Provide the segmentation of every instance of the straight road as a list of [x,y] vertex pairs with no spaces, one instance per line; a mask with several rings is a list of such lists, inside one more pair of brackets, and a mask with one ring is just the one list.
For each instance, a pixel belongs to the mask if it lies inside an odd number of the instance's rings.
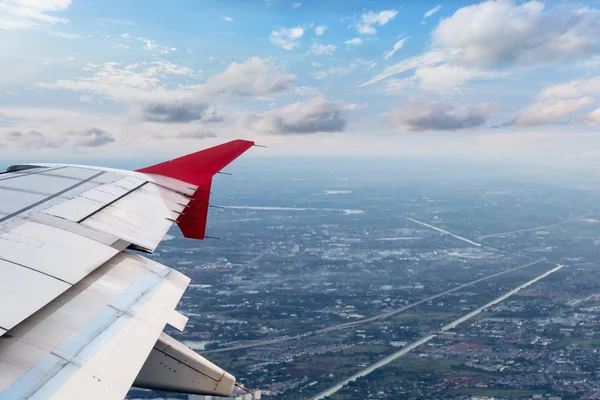
[[[437,334],[430,334],[377,362],[315,396],[310,400],[321,400],[337,392],[350,382],[367,375],[379,368],[386,365],[404,355],[434,338]],[[442,332],[453,329],[460,324],[472,318],[480,313],[484,310],[502,301],[526,287],[542,279],[564,267],[564,265],[559,265],[554,268],[523,284],[469,313],[446,325],[439,330]]]
[[481,282],[537,264],[547,260],[543,257],[537,260],[521,266],[509,269],[490,275],[478,279],[458,286],[440,293],[399,308],[367,318],[351,322],[340,324],[293,336],[289,336],[262,341],[227,347],[211,350],[203,351],[202,354],[217,353],[263,346],[290,341],[334,331],[341,330],[382,319],[388,318],[399,313],[403,312],[422,304],[461,290],[469,287]]

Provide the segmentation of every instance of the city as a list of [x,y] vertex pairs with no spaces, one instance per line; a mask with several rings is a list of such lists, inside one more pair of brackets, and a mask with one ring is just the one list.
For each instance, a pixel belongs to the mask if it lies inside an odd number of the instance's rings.
[[[600,340],[600,276],[596,264],[600,232],[596,191],[567,184],[522,182],[504,179],[466,180],[423,174],[420,180],[381,175],[377,182],[334,169],[325,178],[313,169],[299,173],[262,173],[232,167],[233,176],[217,180],[212,202],[220,207],[210,214],[209,231],[219,239],[199,244],[185,240],[175,228],[152,257],[185,273],[193,279],[179,308],[190,320],[185,332],[166,331],[236,376],[239,382],[250,390],[259,389],[263,399],[383,399],[550,398],[573,399],[600,397],[600,378],[596,377],[600,356],[597,351]],[[130,398],[177,398],[175,394],[160,394],[132,389]]]

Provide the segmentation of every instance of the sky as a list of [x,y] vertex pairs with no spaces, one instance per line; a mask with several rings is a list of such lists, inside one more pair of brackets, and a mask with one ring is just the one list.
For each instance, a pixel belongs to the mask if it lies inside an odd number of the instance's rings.
[[525,1],[493,0],[473,3],[463,1],[313,0],[0,0],[0,160],[81,160],[173,157],[241,137],[269,147],[259,151],[265,156],[398,157],[552,165],[600,166],[600,1]]

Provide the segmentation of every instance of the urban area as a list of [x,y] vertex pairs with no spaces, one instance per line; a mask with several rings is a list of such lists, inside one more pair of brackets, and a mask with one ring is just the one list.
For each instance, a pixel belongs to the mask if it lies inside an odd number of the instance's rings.
[[[566,180],[544,180],[537,177],[455,177],[451,170],[439,175],[428,170],[382,174],[378,177],[312,168],[276,172],[265,168],[254,171],[232,168],[234,175],[218,177],[213,187],[212,204],[223,207],[211,209],[208,234],[220,239],[186,240],[175,227],[151,257],[190,276],[192,281],[178,309],[190,318],[183,333],[169,327],[166,331],[233,375],[250,393],[239,391],[238,399],[340,400],[393,399],[600,399],[600,193],[596,187]],[[187,399],[187,396],[132,389],[129,399]],[[211,398],[191,395],[190,400]]]

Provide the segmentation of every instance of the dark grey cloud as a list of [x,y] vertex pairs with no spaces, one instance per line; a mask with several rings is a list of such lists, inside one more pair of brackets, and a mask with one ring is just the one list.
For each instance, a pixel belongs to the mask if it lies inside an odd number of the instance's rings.
[[496,105],[489,103],[482,103],[476,106],[469,108],[458,109],[454,105],[439,102],[429,101],[424,96],[411,96],[407,104],[401,107],[392,109],[388,114],[388,121],[392,127],[401,131],[451,131],[462,130],[479,127],[485,124],[488,116],[497,109]]
[[183,101],[163,101],[165,102],[155,101],[141,104],[139,109],[142,120],[153,122],[168,123],[187,123],[195,121],[216,122],[222,121],[222,117],[218,114],[216,110],[210,108],[208,104],[191,100],[185,100]]
[[321,133],[343,132],[346,128],[347,122],[342,105],[338,102],[332,102],[319,98],[314,98],[304,102],[299,102],[291,104],[282,108],[266,112],[262,114],[254,114],[247,117],[245,123],[245,128],[261,133],[279,135],[301,135]]
[[116,141],[114,137],[105,131],[97,128],[90,128],[80,131],[70,131],[67,137],[73,141],[76,146],[81,147],[100,147]]

